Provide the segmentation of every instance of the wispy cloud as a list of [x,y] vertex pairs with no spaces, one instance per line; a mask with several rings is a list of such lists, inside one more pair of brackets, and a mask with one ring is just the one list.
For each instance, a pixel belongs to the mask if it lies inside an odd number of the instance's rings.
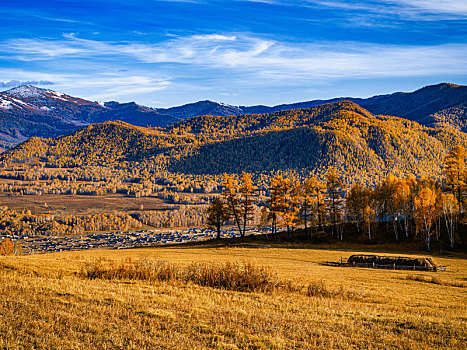
[[414,18],[418,20],[432,20],[434,16],[461,18],[467,17],[467,2],[464,0],[366,0],[346,1],[342,0],[245,0],[238,1],[263,3],[272,5],[293,6],[312,6],[319,7],[336,8],[349,11],[362,11],[368,13],[392,15]]
[[7,81],[0,81],[0,88],[11,88],[23,85],[53,85],[54,83],[55,82],[44,80],[36,80],[24,81],[14,80],[11,80]]
[[401,6],[405,7],[409,9],[417,9],[429,13],[439,13],[454,14],[463,16],[467,16],[467,2],[463,0],[389,0],[380,2],[384,5],[385,3],[392,4],[396,6]]
[[26,7],[10,1],[0,6],[0,16],[7,30],[0,31],[0,87],[6,88],[23,83],[54,82],[53,90],[91,99],[115,99],[153,105],[156,100],[166,106],[203,99],[219,99],[229,96],[226,102],[235,104],[292,102],[301,99],[331,97],[344,94],[365,95],[410,89],[443,81],[465,84],[467,77],[467,2],[463,0],[222,0],[111,1],[71,0],[62,6],[46,6],[40,2],[32,2]]
[[[226,92],[240,104],[248,101],[259,103],[254,97],[255,91],[269,92],[272,103],[285,102],[284,91],[288,91],[308,95],[304,88],[312,86],[334,85],[338,82],[365,79],[372,82],[396,79],[420,79],[425,80],[429,77],[467,77],[467,43],[448,43],[437,45],[403,45],[331,41],[293,42],[278,40],[246,33],[215,33],[173,37],[156,43],[103,41],[85,39],[71,33],[56,39],[12,39],[0,42],[0,55],[24,60],[34,70],[0,69],[0,75],[6,81],[54,81],[54,90],[93,100],[106,100],[135,101],[144,104],[170,106],[175,100],[177,104],[208,98],[224,98]],[[26,40],[28,45],[16,44]],[[291,95],[288,102],[297,99]],[[328,92],[327,96],[335,96]]]
[[34,39],[21,38],[17,39],[8,40],[0,44],[0,49],[4,54],[15,53],[17,59],[23,61],[46,60],[55,57],[59,57],[67,55],[74,55],[86,52],[85,48],[77,42],[58,40],[46,40]]
[[[0,69],[0,76],[7,77],[11,79],[0,83],[0,88],[6,89],[22,85],[53,85],[54,90],[68,93],[72,95],[86,98],[90,100],[102,100],[122,98],[125,100],[132,100],[139,95],[144,94],[148,94],[164,90],[170,87],[172,83],[170,77],[165,77],[134,75],[127,76],[120,73],[96,73],[89,77],[89,74],[49,73],[45,73],[34,71],[28,71],[20,69]],[[27,77],[39,79],[37,80],[22,80],[12,79],[10,77],[17,77],[22,78]],[[51,80],[38,80],[45,77]]]
[[[87,94],[86,97],[92,100],[100,100],[113,99],[127,96],[131,94],[134,95],[151,93],[167,89],[171,84],[170,80],[159,79],[155,78],[139,76],[122,77],[105,75],[99,75],[91,79],[84,77],[78,77],[73,80],[73,84],[78,84],[82,90],[95,91],[95,93]],[[64,85],[65,89],[67,87],[65,83]]]
[[86,60],[100,60],[105,61],[111,59],[117,61],[130,60],[130,63],[163,64],[174,64],[211,69],[241,71],[255,77],[269,78],[282,77],[290,79],[361,77],[384,77],[417,76],[429,74],[445,74],[466,73],[467,59],[467,44],[461,43],[434,45],[392,45],[356,42],[311,42],[293,43],[237,33],[233,35],[217,34],[199,35],[177,38],[153,44],[147,43],[98,41],[79,38],[72,34],[64,35],[62,40],[26,39],[8,40],[0,44],[0,52],[8,48],[8,53],[26,61],[43,60],[59,57]]
[[194,35],[190,37],[190,38],[194,40],[207,41],[232,41],[236,40],[237,37],[232,35],[209,34],[204,34],[206,35]]

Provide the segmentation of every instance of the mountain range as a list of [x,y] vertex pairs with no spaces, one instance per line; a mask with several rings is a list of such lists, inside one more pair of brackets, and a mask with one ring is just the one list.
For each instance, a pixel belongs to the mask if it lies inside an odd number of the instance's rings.
[[318,100],[273,106],[235,106],[206,100],[170,108],[154,108],[142,106],[135,103],[103,102],[90,101],[50,90],[27,85],[20,86],[0,93],[0,147],[8,149],[34,136],[50,138],[68,134],[90,124],[119,120],[138,126],[163,127],[190,118],[204,115],[227,116],[232,115],[237,116],[247,114],[269,114],[280,111],[315,107],[320,105],[347,100],[355,103],[375,115],[388,115],[401,117],[429,127],[447,127],[467,132],[467,86],[443,83],[424,87],[413,92],[399,92],[367,98],[340,97],[328,100]]
[[163,128],[151,128],[134,126],[120,121],[111,121],[89,125],[68,135],[50,139],[33,138],[0,155],[0,162],[5,166],[22,163],[34,166],[41,163],[48,168],[73,168],[85,166],[96,166],[128,172],[185,174],[217,176],[225,172],[236,173],[243,171],[254,173],[268,173],[276,171],[292,171],[307,175],[311,173],[322,176],[329,166],[337,167],[348,185],[357,179],[367,184],[374,184],[390,173],[403,177],[410,175],[440,178],[444,155],[456,144],[467,147],[467,134],[453,128],[423,126],[416,122],[392,116],[375,115],[352,101],[341,101],[308,108],[287,110],[271,113],[222,116],[200,116],[178,121]]

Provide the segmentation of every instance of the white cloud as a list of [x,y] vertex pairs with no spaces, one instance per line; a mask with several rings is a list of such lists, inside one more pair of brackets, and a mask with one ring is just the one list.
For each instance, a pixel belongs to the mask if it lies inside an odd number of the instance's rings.
[[[330,0],[305,0],[305,2],[300,1],[301,4],[306,3],[310,5],[344,9],[349,10],[364,11],[373,13],[404,16],[407,19],[413,19],[414,17],[418,20],[432,20],[433,16],[425,16],[427,15],[452,16],[456,18],[465,18],[467,15],[467,2],[464,0],[382,0],[364,1],[360,0],[354,1]],[[282,2],[283,5],[291,5],[291,2]]]
[[91,77],[79,75],[74,76],[61,83],[57,88],[67,91],[72,91],[76,88],[85,93],[78,94],[90,100],[101,100],[114,99],[122,97],[126,99],[129,96],[137,96],[141,94],[147,94],[167,89],[171,84],[170,79],[164,79],[147,76],[121,76],[117,74],[97,74]]
[[207,41],[232,41],[236,40],[236,36],[231,36],[215,34],[209,34],[205,35],[196,35],[189,37],[194,40]]
[[6,81],[12,81],[16,80],[21,81],[49,81],[55,83],[53,84],[59,83],[71,78],[71,75],[63,74],[48,73],[33,71],[29,71],[21,69],[4,68],[0,68],[0,76]]
[[0,81],[0,88],[11,88],[23,85],[53,85],[54,83],[50,81],[42,81],[32,80],[24,81],[14,80],[11,80],[7,81]]
[[6,53],[15,53],[17,54],[16,58],[24,61],[43,60],[66,55],[73,55],[83,53],[84,49],[75,43],[69,42],[50,40],[24,39],[11,39],[0,44],[0,50]]
[[417,8],[428,12],[437,13],[450,13],[463,15],[467,15],[467,2],[464,0],[389,0],[383,2],[391,3],[408,7]]
[[[14,86],[21,85],[15,83],[38,85],[53,84],[53,90],[85,98],[91,100],[99,100],[114,99],[122,97],[126,100],[131,100],[140,94],[147,94],[164,90],[170,87],[172,83],[170,77],[159,78],[159,77],[138,75],[128,76],[122,76],[121,74],[101,73],[94,74],[91,76],[84,74],[50,74],[33,71],[27,71],[19,69],[0,69],[0,76],[10,79],[10,81],[0,82],[0,87],[8,88]],[[24,80],[18,81],[12,77]],[[26,81],[23,79],[32,79]]]
[[24,60],[50,60],[59,57],[79,59],[85,61],[127,61],[131,64],[145,63],[150,64],[179,64],[193,68],[200,67],[207,69],[230,70],[246,73],[253,77],[288,77],[292,79],[323,77],[335,78],[340,77],[388,77],[417,76],[433,74],[446,74],[467,73],[467,44],[417,45],[391,45],[355,42],[311,42],[293,43],[262,38],[249,35],[227,35],[215,34],[180,37],[154,44],[127,42],[110,42],[81,39],[72,34],[68,34],[61,40],[25,39],[10,40],[0,44],[0,50],[8,47],[10,53]]
[[434,16],[445,18],[465,18],[467,15],[467,2],[464,0],[367,0],[354,0],[350,1],[340,0],[250,0],[236,0],[242,2],[252,2],[286,6],[306,6],[336,8],[353,11],[361,11],[369,13],[402,16],[406,19],[427,20],[432,20]]
[[[83,39],[69,33],[59,40],[37,39],[21,39],[0,42],[0,54],[32,61],[28,65],[36,67],[35,71],[0,69],[2,80],[37,81],[54,81],[54,90],[93,100],[117,99],[122,100],[136,100],[141,103],[161,98],[161,94],[170,99],[185,94],[181,101],[194,100],[193,93],[203,99],[208,96],[200,91],[219,91],[220,87],[229,87],[229,91],[235,93],[255,87],[266,89],[306,86],[314,83],[327,84],[346,79],[416,78],[420,77],[467,76],[467,44],[459,43],[436,45],[392,45],[356,42],[291,42],[268,39],[248,34],[237,33],[233,34],[212,34],[174,38],[157,43],[115,42]],[[17,47],[9,44],[23,40],[28,40],[28,45]],[[131,68],[121,71],[122,66]],[[47,51],[52,48],[53,54]]]

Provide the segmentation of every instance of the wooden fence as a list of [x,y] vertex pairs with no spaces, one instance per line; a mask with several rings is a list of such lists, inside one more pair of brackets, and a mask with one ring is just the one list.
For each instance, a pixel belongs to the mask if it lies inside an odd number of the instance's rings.
[[418,266],[415,265],[411,266],[405,265],[387,264],[365,263],[357,263],[355,262],[351,263],[345,262],[341,259],[337,266],[363,267],[368,268],[384,269],[401,270],[427,271],[435,271],[433,272],[442,271],[446,271],[446,266],[438,266],[434,267]]

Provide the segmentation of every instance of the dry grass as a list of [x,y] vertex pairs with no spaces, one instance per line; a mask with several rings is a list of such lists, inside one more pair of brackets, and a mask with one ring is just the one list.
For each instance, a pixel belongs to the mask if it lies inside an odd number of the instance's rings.
[[467,282],[457,281],[452,281],[440,278],[437,276],[415,275],[409,275],[405,277],[407,278],[406,279],[410,280],[436,284],[441,285],[458,287],[463,288],[467,288]]
[[175,281],[185,283],[193,283],[202,286],[206,286],[226,290],[248,292],[270,292],[276,290],[290,290],[291,286],[285,282],[279,281],[278,276],[266,268],[258,267],[250,263],[241,264],[228,262],[223,264],[213,263],[193,263],[186,266],[181,266],[161,260],[153,260],[141,259],[134,262],[130,258],[118,264],[112,262],[107,264],[101,259],[85,265],[78,274],[79,277],[90,279],[105,279],[134,280],[166,282],[171,282]]
[[[119,251],[109,250],[59,253],[19,257],[0,257],[0,349],[143,349],[301,349],[322,348],[361,349],[402,348],[406,349],[467,348],[466,289],[448,285],[421,282],[406,278],[407,272],[402,271],[333,267],[323,264],[356,253],[375,253],[364,251],[327,249],[259,248],[213,248],[201,247],[168,247]],[[278,281],[304,286],[301,291],[276,288],[265,292],[230,290],[223,285],[203,286],[192,280],[167,280],[139,278],[138,272],[112,279],[85,278],[79,273],[100,259],[103,271],[119,268],[121,264],[137,266],[145,261],[169,261],[168,265],[185,272],[192,266],[205,266],[209,272],[195,272],[197,276],[215,275],[209,268],[222,272],[229,261],[232,271],[241,272],[247,260],[256,269],[265,268]],[[454,283],[466,281],[467,262],[463,254],[434,258],[440,265],[450,265],[445,273],[420,273],[420,276],[435,276]],[[359,298],[341,297],[349,292]]]
[[88,279],[121,280],[134,280],[154,282],[180,282],[186,284],[193,283],[200,286],[205,286],[225,290],[245,292],[256,292],[269,293],[273,292],[298,293],[303,293],[308,296],[321,297],[339,297],[349,299],[356,299],[364,296],[363,292],[357,293],[344,289],[341,285],[340,289],[330,289],[324,281],[316,281],[305,285],[291,282],[280,278],[268,268],[256,266],[250,262],[240,264],[228,262],[222,264],[218,263],[197,262],[184,266],[179,265],[160,260],[152,260],[142,259],[135,261],[128,259],[119,263],[103,259],[99,259],[85,264],[77,274],[79,277]]

